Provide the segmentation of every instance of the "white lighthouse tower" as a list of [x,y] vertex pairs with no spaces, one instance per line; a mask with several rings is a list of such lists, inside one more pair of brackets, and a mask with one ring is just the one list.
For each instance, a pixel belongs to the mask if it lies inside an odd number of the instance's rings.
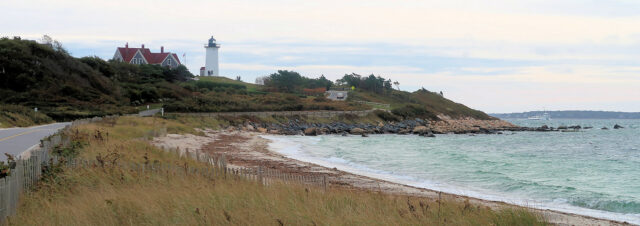
[[206,76],[219,76],[218,50],[220,47],[220,45],[216,43],[216,39],[214,39],[212,35],[211,37],[208,41],[208,45],[205,45],[206,53],[206,61],[204,69],[204,73],[201,73],[201,75]]

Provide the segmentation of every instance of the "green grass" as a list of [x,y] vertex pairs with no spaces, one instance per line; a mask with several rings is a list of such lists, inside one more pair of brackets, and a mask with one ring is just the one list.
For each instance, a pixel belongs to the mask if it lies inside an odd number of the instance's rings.
[[198,76],[200,77],[196,77],[201,81],[207,81],[221,83],[243,85],[247,87],[247,91],[252,92],[258,91],[260,85],[256,85],[256,84],[239,81],[225,77],[219,76]]

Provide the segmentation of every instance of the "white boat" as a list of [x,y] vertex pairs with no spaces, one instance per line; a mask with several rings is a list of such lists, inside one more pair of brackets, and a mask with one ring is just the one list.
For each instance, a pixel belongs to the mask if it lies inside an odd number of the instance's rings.
[[550,114],[546,112],[541,115],[539,115],[528,117],[528,120],[551,120]]
[[529,120],[541,120],[541,116],[539,116],[535,115],[537,116],[533,116],[526,118]]

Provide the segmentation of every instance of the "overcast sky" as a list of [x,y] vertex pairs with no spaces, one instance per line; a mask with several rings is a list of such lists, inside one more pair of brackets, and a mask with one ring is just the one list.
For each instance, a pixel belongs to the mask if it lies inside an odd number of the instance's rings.
[[456,0],[436,1],[374,1],[326,0],[322,1],[242,0],[225,1],[191,0],[176,1],[146,0],[73,1],[69,0],[1,0],[0,5],[0,36],[19,36],[34,40],[46,34],[61,42],[75,56],[97,56],[107,59],[112,57],[117,46],[138,46],[142,44],[158,52],[162,45],[166,51],[176,52],[195,75],[204,63],[204,44],[212,34],[222,46],[220,50],[220,74],[229,77],[241,76],[244,81],[254,82],[256,76],[267,75],[279,69],[295,70],[308,77],[317,77],[323,74],[334,81],[346,73],[373,74],[397,80],[403,90],[412,91],[422,87],[434,91],[443,91],[448,98],[486,112],[516,112],[534,110],[593,110],[640,111],[640,0],[586,0],[546,1],[528,0],[460,1]]

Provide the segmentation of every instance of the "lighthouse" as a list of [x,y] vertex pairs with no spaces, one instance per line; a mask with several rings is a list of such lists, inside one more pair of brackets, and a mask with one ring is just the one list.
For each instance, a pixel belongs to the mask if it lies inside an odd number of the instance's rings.
[[219,76],[218,52],[220,45],[216,43],[216,39],[214,39],[212,35],[208,42],[204,47],[206,50],[206,59],[205,66],[201,71],[200,75],[203,76]]

